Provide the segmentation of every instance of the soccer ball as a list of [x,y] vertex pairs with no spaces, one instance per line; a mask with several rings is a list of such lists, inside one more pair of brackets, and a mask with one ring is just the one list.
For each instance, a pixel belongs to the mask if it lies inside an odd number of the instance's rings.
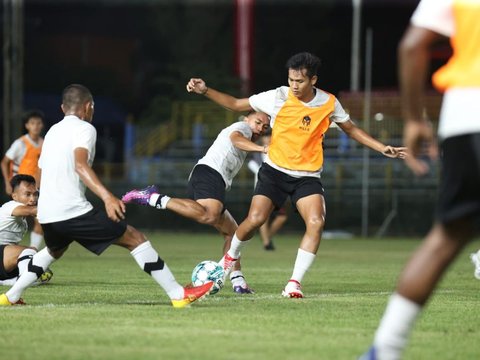
[[216,293],[223,287],[224,283],[223,279],[224,275],[224,271],[222,266],[216,262],[208,260],[200,262],[193,270],[192,275],[192,284],[195,286],[199,286],[209,281],[213,281],[214,283],[209,293],[211,295]]

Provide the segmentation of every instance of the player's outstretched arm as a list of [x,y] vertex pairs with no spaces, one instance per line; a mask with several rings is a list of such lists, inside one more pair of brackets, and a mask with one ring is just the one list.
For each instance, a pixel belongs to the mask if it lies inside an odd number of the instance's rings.
[[187,91],[203,95],[221,106],[233,111],[239,112],[252,110],[248,98],[236,98],[230,95],[223,93],[212,88],[207,86],[204,80],[199,78],[191,78],[186,86]]
[[407,148],[403,147],[394,147],[386,145],[379,141],[374,138],[366,132],[358,127],[350,120],[342,123],[337,123],[338,126],[350,137],[360,143],[374,150],[379,152],[388,157],[395,158],[405,158],[407,155]]
[[74,150],[75,164],[75,170],[85,185],[104,202],[107,214],[110,219],[117,222],[125,218],[125,204],[119,199],[114,196],[102,183],[92,168],[88,165],[88,150],[84,148],[77,148]]

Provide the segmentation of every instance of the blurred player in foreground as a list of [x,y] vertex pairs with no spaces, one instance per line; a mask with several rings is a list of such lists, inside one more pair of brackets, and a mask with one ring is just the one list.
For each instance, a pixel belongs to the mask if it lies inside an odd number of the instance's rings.
[[[190,175],[188,185],[188,192],[189,198],[172,198],[161,193],[157,186],[153,185],[141,190],[132,190],[123,196],[122,200],[126,203],[134,203],[142,205],[149,205],[158,209],[167,209],[203,224],[213,225],[224,237],[224,253],[230,248],[231,240],[238,226],[235,220],[225,206],[225,192],[230,190],[233,179],[241,168],[248,152],[267,153],[268,146],[258,145],[254,141],[269,128],[269,116],[261,112],[253,111],[239,121],[222,130],[205,155],[195,165]],[[246,282],[239,261],[230,275],[233,291],[242,294],[254,293]]]
[[[443,36],[450,37],[454,53],[447,63],[433,75],[433,84],[444,94],[438,132],[440,143],[442,169],[436,220],[422,244],[414,253],[400,276],[395,293],[391,297],[377,331],[370,351],[361,358],[383,360],[400,359],[416,320],[443,274],[474,234],[480,211],[480,24],[480,0],[422,0],[413,15],[409,27],[401,40],[399,48],[400,80],[405,115],[404,143],[412,153],[406,163],[414,173],[421,175],[428,171],[427,164],[418,158],[423,147],[427,147],[430,154],[436,154],[432,127],[423,117],[425,87],[432,44]],[[472,308],[472,315],[477,311]]]
[[[17,279],[27,268],[27,266],[33,256],[37,252],[35,248],[18,245],[23,238],[28,228],[27,222],[26,218],[36,216],[37,212],[37,206],[38,193],[35,180],[32,176],[20,174],[13,176],[9,182],[12,190],[11,194],[12,200],[4,204],[0,208],[0,285],[13,285]],[[39,278],[40,282],[48,282],[51,278],[53,274],[48,268]]]
[[[38,205],[38,219],[44,228],[46,247],[33,256],[28,268],[5,294],[0,295],[0,305],[6,306],[18,303],[24,290],[35,281],[48,267],[53,262],[61,257],[72,242],[76,241],[90,251],[99,255],[112,244],[128,249],[142,270],[149,274],[166,292],[174,307],[184,307],[207,293],[212,288],[213,282],[197,287],[185,288],[178,284],[170,270],[143,234],[125,222],[125,204],[112,194],[101,182],[91,167],[95,156],[96,130],[91,124],[94,112],[94,101],[91,93],[85,86],[73,84],[66,87],[63,92],[61,108],[65,115],[64,119],[52,126],[46,135],[39,163],[41,174],[40,195]],[[104,202],[105,210],[95,209],[85,197],[86,186]]]
[[[5,193],[10,196],[13,190],[10,185],[10,179],[17,174],[25,174],[33,176],[38,184],[39,178],[38,160],[42,149],[43,139],[41,136],[44,126],[44,116],[43,112],[37,110],[33,110],[26,113],[23,121],[25,129],[27,133],[16,140],[12,144],[5,154],[1,162],[1,169],[5,184]],[[33,218],[33,228],[30,234],[30,246],[39,250],[43,240],[43,231],[36,218]]]
[[272,138],[266,160],[259,169],[258,180],[247,218],[240,224],[233,238],[230,249],[221,261],[227,274],[239,257],[243,247],[253,236],[259,227],[266,222],[273,210],[280,208],[289,196],[305,223],[306,230],[299,247],[292,275],[281,295],[290,298],[303,298],[301,282],[305,274],[312,264],[319,247],[326,214],[323,188],[320,179],[323,163],[323,152],[322,145],[323,135],[333,121],[353,139],[389,157],[395,158],[405,156],[404,149],[384,145],[356,126],[350,119],[338,100],[331,94],[315,87],[320,60],[314,55],[304,52],[292,56],[287,62],[289,88],[284,86],[245,98],[238,99],[207,86],[203,79],[193,78],[186,84],[187,91],[203,95],[222,106],[233,111],[247,111],[252,109],[264,112],[271,116]]

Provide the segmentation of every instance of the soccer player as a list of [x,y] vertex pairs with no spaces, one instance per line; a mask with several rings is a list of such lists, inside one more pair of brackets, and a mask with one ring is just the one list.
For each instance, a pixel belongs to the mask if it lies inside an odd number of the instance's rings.
[[[168,267],[142,233],[125,223],[125,205],[104,186],[91,167],[95,156],[96,130],[91,124],[94,112],[94,101],[91,93],[85,86],[73,84],[66,87],[63,92],[61,109],[66,116],[47,132],[39,162],[41,178],[40,193],[38,204],[38,219],[44,228],[46,247],[33,256],[28,268],[5,294],[0,295],[0,305],[7,306],[17,303],[25,289],[37,279],[48,267],[53,262],[61,257],[72,242],[76,241],[93,253],[100,255],[111,243],[128,249],[142,270],[149,274],[166,292],[174,307],[184,307],[206,294],[214,284],[210,282],[198,287],[184,288],[176,280]],[[104,202],[105,210],[95,208],[87,201],[85,194],[86,186]]]
[[404,142],[412,153],[406,164],[417,174],[424,174],[428,169],[427,164],[418,157],[423,149],[430,149],[430,154],[437,153],[433,149],[435,143],[432,128],[423,116],[425,87],[432,43],[445,36],[450,37],[453,53],[448,62],[434,74],[432,79],[435,87],[444,94],[438,131],[442,167],[438,205],[435,222],[421,245],[413,254],[400,276],[395,293],[391,297],[375,335],[372,348],[361,359],[400,359],[416,320],[443,274],[474,234],[480,211],[480,131],[480,54],[480,0],[422,0],[413,14],[410,24],[399,45],[399,71],[405,121]]
[[[269,219],[259,228],[259,232],[263,246],[266,251],[273,251],[275,248],[272,237],[277,233],[286,222],[288,218],[285,205],[281,207],[281,208],[273,212]],[[248,167],[255,176],[254,186],[256,186],[258,179],[258,173],[262,164],[266,158],[266,153],[254,153],[252,159],[247,163]],[[263,135],[260,139],[261,144],[265,146],[269,145],[271,141],[271,134],[270,132]]]
[[[248,152],[254,152],[265,153],[269,146],[256,144],[255,140],[269,128],[269,116],[263,112],[253,111],[243,118],[244,119],[229,126],[221,131],[212,145],[194,167],[190,175],[188,185],[188,192],[189,198],[172,198],[161,193],[156,186],[150,186],[144,189],[131,191],[124,195],[122,199],[125,203],[136,203],[142,205],[149,205],[158,209],[168,209],[185,217],[190,218],[200,223],[214,226],[224,237],[224,253],[229,249],[232,237],[238,227],[236,221],[225,207],[225,194],[231,187],[232,181],[242,166]],[[249,294],[254,292],[246,282],[238,262],[230,275],[233,291],[240,294]]]
[[284,86],[245,98],[236,98],[208,87],[203,79],[193,78],[186,85],[187,91],[203,95],[224,107],[236,111],[256,110],[264,112],[271,116],[272,138],[266,159],[259,172],[259,180],[254,193],[247,218],[240,224],[233,238],[230,249],[221,261],[227,274],[240,255],[241,249],[267,219],[275,208],[280,208],[289,195],[305,223],[306,231],[300,243],[292,275],[282,293],[287,298],[302,298],[301,282],[306,272],[313,262],[319,246],[325,219],[324,191],[320,179],[323,162],[322,138],[333,121],[352,138],[386,156],[394,158],[405,156],[404,149],[385,145],[373,138],[354,124],[337,99],[332,94],[315,87],[320,60],[310,53],[304,52],[292,56],[287,62],[289,88]]
[[[25,271],[30,260],[37,251],[33,248],[19,245],[28,228],[26,217],[37,215],[37,206],[38,193],[35,180],[32,176],[20,174],[13,176],[9,182],[12,190],[11,196],[12,200],[4,204],[0,208],[0,285],[13,285],[17,279],[17,277]],[[41,276],[42,282],[46,282],[50,280],[53,274],[48,268]]]
[[[43,141],[41,134],[44,127],[44,113],[38,110],[33,110],[26,113],[23,120],[24,126],[27,133],[13,142],[3,158],[0,165],[5,184],[5,193],[10,196],[12,193],[12,189],[10,185],[10,179],[17,174],[25,174],[33,176],[38,184],[38,160],[41,152]],[[30,234],[30,246],[39,249],[43,240],[43,232],[41,227],[36,218],[34,217],[33,228]]]

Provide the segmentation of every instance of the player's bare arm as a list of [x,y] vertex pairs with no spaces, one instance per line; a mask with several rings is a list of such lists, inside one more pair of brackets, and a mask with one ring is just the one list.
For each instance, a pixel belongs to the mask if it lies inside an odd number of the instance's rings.
[[430,61],[430,47],[433,43],[442,38],[439,34],[423,28],[412,26],[406,33],[399,46],[400,74],[399,74],[405,122],[403,138],[404,145],[410,150],[411,154],[406,161],[407,166],[417,175],[423,175],[429,171],[428,165],[417,157],[421,154],[422,150],[426,150],[427,154],[431,159],[436,158],[438,153],[433,129],[430,123],[423,114],[424,104],[424,96]]
[[3,177],[5,185],[5,191],[7,195],[11,195],[12,191],[12,189],[10,185],[10,180],[9,176],[10,170],[10,162],[13,161],[6,156],[4,156],[0,164]]
[[88,150],[83,148],[76,148],[74,152],[75,162],[75,170],[85,185],[104,202],[107,214],[110,219],[117,222],[125,218],[125,210],[126,212],[125,204],[119,199],[114,196],[102,183],[92,168],[88,165]]
[[12,216],[19,217],[32,216],[36,216],[37,214],[37,206],[25,205],[20,205],[16,207],[15,207],[12,212]]
[[337,123],[338,126],[350,137],[360,143],[374,150],[379,152],[388,157],[393,158],[405,158],[407,155],[407,147],[393,147],[389,145],[385,145],[381,142],[375,139],[363,130],[358,127],[350,120],[342,123]]
[[223,107],[233,111],[240,112],[246,111],[253,110],[250,105],[248,98],[236,98],[230,95],[223,93],[212,88],[207,86],[204,80],[197,78],[191,78],[187,84],[186,88],[188,92],[192,92],[203,95]]
[[267,153],[268,151],[268,146],[265,146],[257,144],[248,139],[239,132],[235,130],[230,136],[231,141],[234,146],[241,150],[251,152],[260,152]]

